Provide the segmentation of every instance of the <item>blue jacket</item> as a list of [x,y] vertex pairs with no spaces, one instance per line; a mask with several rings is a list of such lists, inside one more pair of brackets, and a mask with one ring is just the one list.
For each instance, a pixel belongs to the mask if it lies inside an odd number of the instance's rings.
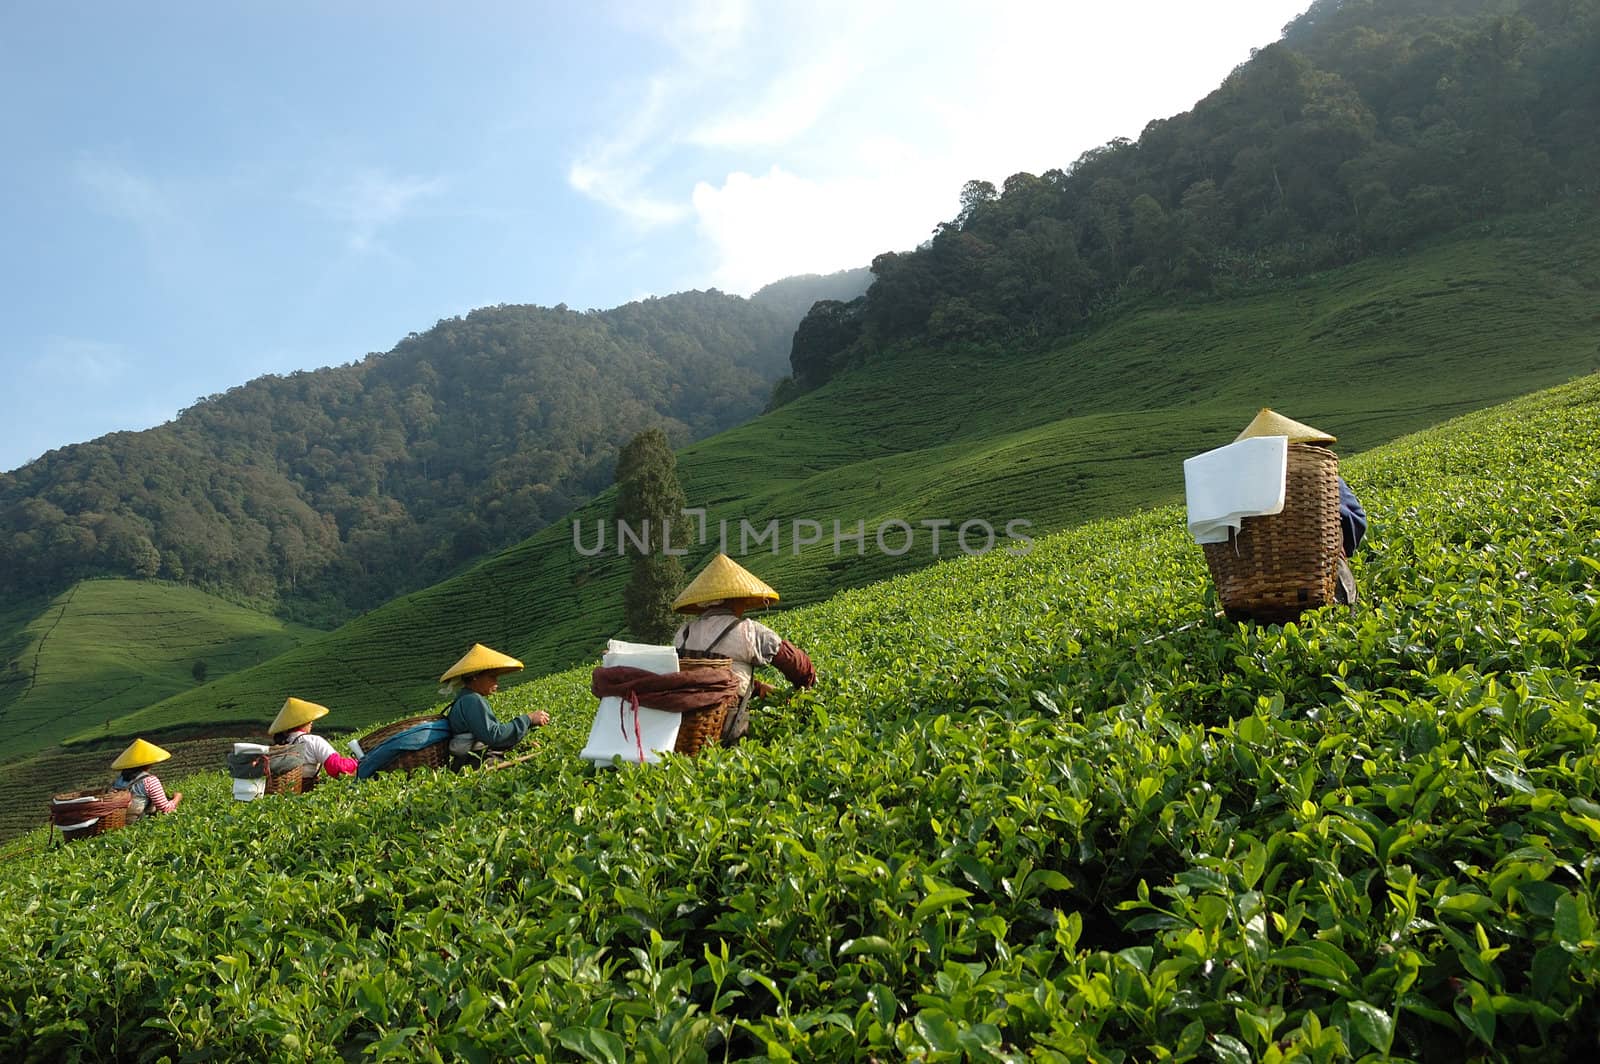
[[1339,512],[1345,556],[1351,558],[1366,534],[1368,523],[1366,514],[1359,500],[1342,477],[1338,479],[1339,497]]
[[531,726],[529,718],[522,713],[506,722],[499,721],[494,715],[486,699],[475,692],[464,690],[457,697],[445,714],[452,734],[469,733],[493,750],[505,750],[515,746],[525,735]]

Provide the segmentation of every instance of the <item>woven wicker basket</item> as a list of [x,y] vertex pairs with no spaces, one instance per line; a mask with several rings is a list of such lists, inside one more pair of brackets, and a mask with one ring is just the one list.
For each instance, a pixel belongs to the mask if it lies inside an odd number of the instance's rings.
[[118,830],[125,826],[121,821],[122,817],[116,817],[117,822],[113,824],[111,817],[104,817],[86,826],[60,826],[62,837],[67,841],[75,841],[86,838],[94,837],[109,831]]
[[[736,697],[732,700],[727,700],[713,707],[681,713],[682,719],[674,749],[676,753],[694,756],[707,746],[719,744],[726,713],[736,701]],[[679,669],[684,672],[703,669],[718,669],[731,671],[732,660],[724,657],[710,658],[680,658]]]
[[268,777],[265,794],[282,795],[307,794],[316,787],[321,778],[320,774],[309,777],[299,770],[288,772]]
[[[423,768],[437,768],[445,765],[448,752],[448,739],[444,739],[417,750],[400,753],[388,762],[379,772],[401,771],[408,772]],[[362,749],[369,752],[386,740],[417,725],[438,719],[438,714],[425,714],[393,723],[377,729],[358,740]]]
[[[63,838],[69,841],[96,836],[106,832],[120,829],[126,826],[126,812],[132,796],[128,791],[106,791],[83,790],[55,794],[50,805],[51,823],[62,830]],[[112,807],[88,824],[83,824],[84,816],[78,799],[93,798],[98,803],[110,803]]]
[[1227,542],[1203,545],[1206,561],[1228,619],[1282,624],[1297,619],[1302,612],[1334,602],[1338,564],[1343,552],[1338,510],[1338,457],[1326,448],[1308,444],[1289,444],[1284,509],[1277,515],[1243,518],[1240,529]]

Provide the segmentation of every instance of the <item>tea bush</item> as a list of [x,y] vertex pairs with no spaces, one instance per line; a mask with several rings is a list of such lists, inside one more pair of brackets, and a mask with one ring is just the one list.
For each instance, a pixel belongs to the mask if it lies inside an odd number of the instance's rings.
[[1600,600],[1600,379],[1591,378],[1403,440],[1346,465],[1375,522],[1356,567],[1365,599],[1358,611],[1321,610],[1280,628],[1223,623],[1179,509],[1151,511],[1038,541],[1033,552],[950,562],[783,616],[784,632],[813,653],[822,681],[759,711],[750,743],[649,769],[591,770],[575,758],[594,710],[582,669],[499,695],[504,709],[551,708],[540,757],[499,772],[328,783],[302,798],[233,804],[221,774],[193,778],[180,813],[0,867],[0,1050],[9,1059],[330,1059],[839,1060],[1546,1060],[1583,1055],[1597,1047],[1597,889]]

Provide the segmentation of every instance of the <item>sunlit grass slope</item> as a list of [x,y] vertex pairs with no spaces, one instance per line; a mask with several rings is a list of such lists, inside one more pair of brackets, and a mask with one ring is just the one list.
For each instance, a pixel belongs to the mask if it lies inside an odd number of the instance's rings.
[[[203,660],[207,677],[214,678],[262,663],[323,633],[279,620],[187,587],[162,583],[100,579],[82,582],[52,600],[19,604],[0,617],[0,800],[0,840],[41,822],[48,794],[102,778],[111,756],[100,746],[65,751],[56,747],[65,735],[97,731],[114,745],[108,722],[136,708],[198,686],[194,665]],[[214,744],[207,744],[205,761],[188,762],[178,749],[178,763],[192,767],[214,762]]]
[[196,662],[204,663],[203,677],[216,678],[267,661],[324,633],[278,620],[188,587],[145,581],[100,579],[81,582],[54,599],[12,614],[0,641],[7,654],[0,691],[0,760],[49,748],[72,732],[101,727],[135,709],[197,687]]
[[[780,521],[779,554],[759,545],[742,560],[782,592],[785,605],[809,602],[934,561],[930,521],[946,520],[939,556],[960,556],[955,525],[987,520],[1005,548],[1005,524],[1021,518],[1036,534],[1174,499],[1181,493],[1181,459],[1230,440],[1259,406],[1267,404],[1339,434],[1344,454],[1597,368],[1595,307],[1600,296],[1600,230],[1586,213],[1551,212],[1471,233],[1405,257],[1377,259],[1261,295],[1131,311],[1064,345],[1033,351],[967,350],[914,351],[883,358],[764,418],[684,450],[679,467],[691,504],[710,508],[709,536],[685,558],[692,570],[717,546],[719,521],[730,521],[731,553],[739,554],[740,519],[759,529]],[[291,692],[335,706],[349,725],[421,710],[435,701],[433,679],[473,641],[489,643],[527,661],[531,675],[592,658],[621,625],[619,602],[628,564],[616,556],[614,530],[601,557],[579,555],[570,524],[561,524],[444,584],[390,603],[311,646],[112,723],[120,735],[201,722],[240,724]],[[893,519],[907,522],[917,537],[902,555],[881,552],[874,533]],[[610,495],[579,512],[580,543],[592,550]],[[794,520],[817,520],[824,540],[795,555]],[[834,521],[847,533],[863,526],[866,543],[833,542]],[[905,536],[890,530],[884,544],[899,551]],[[966,543],[977,550],[985,541],[975,526]]]
[[1366,599],[1354,613],[1333,607],[1280,629],[1217,620],[1201,555],[1172,506],[1042,539],[1030,554],[952,561],[782,617],[819,666],[819,686],[758,711],[751,743],[654,768],[589,769],[576,760],[594,709],[580,668],[499,695],[502,709],[554,708],[539,757],[500,772],[328,784],[305,798],[234,804],[220,774],[193,780],[181,814],[0,868],[0,1051],[10,1059],[205,1054],[253,1058],[910,1059],[1579,1060],[1600,1032],[1600,934],[1592,850],[1600,834],[1600,483],[1600,377],[1592,377],[1392,444],[1345,463],[1374,517],[1368,548],[1354,562]]

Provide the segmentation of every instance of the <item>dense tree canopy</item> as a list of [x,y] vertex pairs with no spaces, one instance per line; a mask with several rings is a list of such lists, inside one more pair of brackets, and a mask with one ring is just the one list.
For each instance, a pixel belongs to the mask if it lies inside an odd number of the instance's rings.
[[828,277],[790,279],[745,300],[710,291],[646,300],[601,313],[522,306],[486,307],[403,339],[392,351],[339,367],[263,378],[197,402],[168,425],[65,447],[0,478],[0,593],[39,593],[94,574],[171,578],[288,602],[296,611],[335,617],[431,583],[484,553],[527,537],[610,483],[617,448],[646,425],[661,426],[676,446],[729,427],[759,412],[780,374],[795,324],[813,297],[860,294],[866,271]]
[[914,252],[879,255],[867,297],[847,306],[819,303],[796,332],[786,397],[816,386],[834,372],[897,342],[937,343],[1059,334],[1134,293],[1230,290],[1346,263],[1363,255],[1391,251],[1464,223],[1565,198],[1595,196],[1600,154],[1600,0],[1319,0],[1286,28],[1282,40],[1258,51],[1190,112],[1150,123],[1137,142],[1118,140],[1088,152],[1066,169],[1012,176],[999,189],[982,180],[963,186],[958,214]]

